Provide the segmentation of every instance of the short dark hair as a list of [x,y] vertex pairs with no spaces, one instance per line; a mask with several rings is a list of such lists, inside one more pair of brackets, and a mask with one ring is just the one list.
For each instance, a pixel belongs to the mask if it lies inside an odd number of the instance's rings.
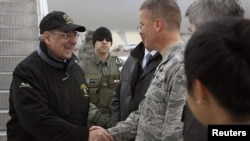
[[231,17],[226,17],[209,22],[197,30],[192,36],[188,42],[186,47],[184,61],[185,65],[185,69],[187,80],[187,87],[189,92],[192,93],[193,81],[197,78],[209,90],[218,103],[233,115],[242,116],[249,115],[250,113],[250,51],[250,20],[241,18]]

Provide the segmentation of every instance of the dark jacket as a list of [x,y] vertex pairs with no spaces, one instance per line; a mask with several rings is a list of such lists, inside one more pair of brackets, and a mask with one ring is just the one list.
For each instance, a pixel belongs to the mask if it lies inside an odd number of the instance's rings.
[[75,61],[77,56],[72,56],[72,58],[63,62],[57,61],[49,55],[45,44],[41,41],[39,50],[34,52],[18,64],[13,73],[13,78],[10,89],[10,95],[9,100],[10,104],[9,111],[10,119],[7,124],[7,133],[8,141],[84,141],[88,141],[89,132],[87,126],[87,122],[89,106],[89,98],[83,72],[77,63]]
[[183,135],[183,141],[207,141],[208,139],[208,131],[206,127],[207,126],[202,125],[194,116],[191,111],[188,105],[187,104],[184,106],[183,119],[184,124]]
[[142,62],[144,55],[145,49],[143,43],[141,43],[133,50],[132,50],[130,55],[126,61],[124,65],[122,70],[121,79],[115,89],[113,99],[112,97],[111,104],[111,116],[112,126],[116,125],[117,122],[122,121],[126,119],[130,113],[138,109],[138,106],[140,102],[144,99],[146,91],[151,81],[156,68],[160,62],[161,60],[161,54],[157,53],[150,59],[144,72],[142,69]]

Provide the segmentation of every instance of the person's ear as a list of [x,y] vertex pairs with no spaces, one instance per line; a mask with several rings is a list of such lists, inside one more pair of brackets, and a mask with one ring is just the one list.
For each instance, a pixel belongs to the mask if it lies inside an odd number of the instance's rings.
[[51,34],[47,31],[45,31],[42,36],[43,36],[43,39],[45,43],[49,45],[51,41]]
[[156,27],[155,25],[156,29],[156,31],[159,32],[163,25],[163,21],[160,19],[156,19],[155,23]]
[[197,104],[199,105],[206,104],[208,100],[208,93],[207,89],[201,81],[197,79],[195,79],[193,83],[194,91],[194,97],[196,101]]

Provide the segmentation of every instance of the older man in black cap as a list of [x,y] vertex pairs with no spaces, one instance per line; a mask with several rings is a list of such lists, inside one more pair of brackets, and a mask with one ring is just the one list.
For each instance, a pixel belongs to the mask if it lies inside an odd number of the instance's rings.
[[66,13],[58,11],[54,11],[45,16],[40,23],[40,32],[42,36],[39,49],[31,54],[17,65],[13,73],[13,78],[10,89],[10,95],[9,99],[10,105],[9,110],[10,119],[7,124],[7,135],[8,141],[69,141],[87,141],[96,138],[111,140],[113,139],[104,130],[104,134],[99,134],[100,130],[96,132],[89,132],[87,125],[87,121],[89,108],[89,96],[88,89],[86,85],[84,75],[81,69],[75,61],[77,57],[72,52],[77,42],[78,32],[85,32],[85,27],[73,23],[73,21]]
[[89,126],[93,125],[97,125],[106,128],[111,127],[110,114],[110,107],[109,107],[116,83],[120,80],[120,74],[123,63],[119,57],[115,56],[111,56],[109,51],[112,44],[112,36],[111,32],[108,28],[104,27],[100,27],[95,30],[92,38],[94,50],[94,53],[90,56],[82,59],[82,61],[78,63],[84,71],[88,88],[89,86],[90,94],[91,106],[88,120]]

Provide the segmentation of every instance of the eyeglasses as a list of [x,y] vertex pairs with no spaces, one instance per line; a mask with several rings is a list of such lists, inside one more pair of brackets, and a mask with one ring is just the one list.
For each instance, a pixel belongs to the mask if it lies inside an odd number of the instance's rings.
[[101,41],[107,40],[105,41],[110,42],[111,42],[111,39],[109,38],[100,38],[96,40]]
[[74,39],[78,37],[79,37],[79,33],[75,32],[76,33],[71,32],[73,33],[65,33],[53,31],[49,31],[50,33],[55,34],[63,35],[65,39]]

